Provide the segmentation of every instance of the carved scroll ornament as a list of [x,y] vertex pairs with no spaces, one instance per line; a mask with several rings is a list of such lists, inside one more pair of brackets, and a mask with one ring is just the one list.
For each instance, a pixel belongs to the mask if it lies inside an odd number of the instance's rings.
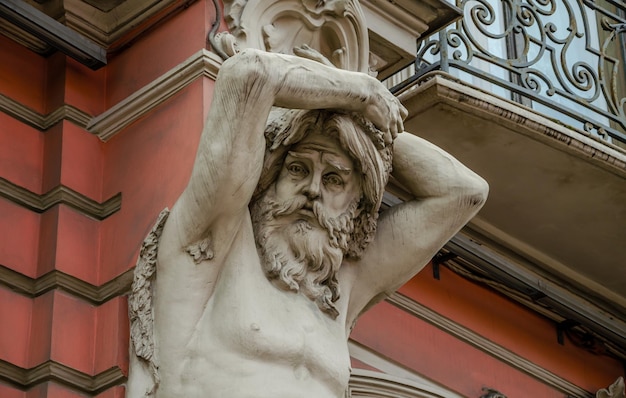
[[225,17],[230,33],[218,34],[218,43],[226,54],[231,55],[244,48],[255,48],[277,53],[293,54],[293,48],[306,45],[318,51],[338,68],[355,71],[367,72],[369,63],[369,49],[367,31],[363,13],[356,0],[284,0],[271,2],[266,0],[226,0],[224,4]]

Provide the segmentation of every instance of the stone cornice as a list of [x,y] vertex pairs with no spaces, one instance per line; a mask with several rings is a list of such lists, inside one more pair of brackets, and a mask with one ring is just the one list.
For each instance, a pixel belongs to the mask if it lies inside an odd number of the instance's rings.
[[41,131],[45,131],[62,120],[67,120],[96,135],[103,141],[107,141],[131,123],[143,116],[179,92],[198,78],[203,76],[215,80],[222,62],[217,55],[209,51],[202,49],[183,62],[149,84],[118,103],[103,113],[93,118],[88,114],[73,106],[65,104],[48,114],[43,115],[0,93],[0,111]]
[[568,381],[526,359],[447,318],[422,305],[400,293],[395,293],[386,299],[387,301],[400,309],[429,323],[447,333],[470,345],[475,347],[514,368],[565,394],[569,397],[576,398],[593,398],[592,394]]
[[0,17],[0,31],[4,35],[20,44],[37,53],[46,56],[53,52],[54,50],[51,46],[27,32],[4,19]]
[[107,141],[124,128],[136,120],[149,112],[177,93],[198,78],[204,76],[215,80],[222,61],[215,53],[202,49],[174,68],[103,113],[93,118],[86,129],[96,135],[103,141]]
[[84,373],[62,364],[54,361],[48,361],[29,369],[22,368],[0,359],[0,380],[4,380],[25,390],[42,383],[52,381],[62,384],[79,391],[95,395],[115,385],[123,383],[126,379],[123,373],[119,367],[113,367],[94,376]]
[[145,32],[166,20],[176,13],[187,8],[197,0],[144,0],[122,1],[110,10],[102,10],[92,5],[99,1],[88,2],[75,0],[61,0],[64,12],[65,24],[91,40],[108,49],[114,51],[134,40]]
[[86,130],[88,122],[92,119],[90,115],[71,105],[65,104],[48,114],[44,115],[33,110],[4,95],[0,94],[0,111],[37,129],[43,131],[48,129],[63,120],[67,120]]
[[487,115],[491,118],[497,119],[500,124],[509,126],[516,131],[543,142],[548,145],[575,154],[591,163],[613,172],[617,175],[626,178],[626,155],[622,149],[606,141],[601,141],[587,133],[562,125],[516,103],[499,98],[489,93],[480,90],[452,76],[442,72],[435,72],[424,75],[417,83],[407,87],[397,94],[399,98],[405,105],[411,101],[411,111],[418,113],[440,101],[473,114]]
[[103,220],[119,210],[121,207],[121,192],[115,195],[104,202],[100,203],[73,190],[65,186],[60,185],[43,194],[36,194],[3,178],[0,178],[0,197],[3,197],[14,203],[39,213],[45,212],[52,207],[58,204],[64,204],[72,208],[89,217],[99,220]]
[[[47,3],[43,5],[33,4],[38,9],[86,38],[111,51],[115,51],[125,46],[145,33],[182,10],[187,8],[198,0],[144,0],[120,1],[109,7],[103,7],[100,0],[85,1],[75,0],[62,0],[53,2],[37,0],[37,3]],[[23,29],[0,19],[0,29],[5,35],[39,54],[46,55],[55,50],[41,39],[36,38]]]
[[61,289],[69,293],[95,305],[99,305],[111,299],[127,293],[130,289],[133,277],[133,270],[131,269],[102,285],[96,286],[68,274],[55,270],[49,272],[44,275],[34,279],[12,270],[4,266],[0,265],[0,283],[19,293],[32,297],[36,297],[49,291],[55,289]]
[[418,385],[410,380],[400,378],[382,373],[360,369],[353,369],[350,378],[349,388],[352,398],[368,397],[387,398],[446,398],[447,396]]

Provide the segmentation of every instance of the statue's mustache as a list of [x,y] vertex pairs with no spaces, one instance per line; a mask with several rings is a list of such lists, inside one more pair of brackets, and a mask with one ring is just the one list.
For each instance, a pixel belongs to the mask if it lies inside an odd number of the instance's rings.
[[304,196],[299,196],[280,202],[275,202],[276,207],[273,212],[273,217],[286,217],[296,213],[302,210],[310,211],[318,225],[324,229],[326,229],[327,220],[331,219],[331,215],[328,215],[322,204],[317,200],[312,201]]
[[293,223],[297,228],[296,232],[305,232],[313,230],[324,231],[332,247],[339,248],[345,253],[350,244],[355,225],[355,220],[358,209],[359,202],[355,200],[344,213],[337,216],[330,213],[320,200],[311,200],[303,194],[279,200],[272,193],[266,193],[252,208],[252,222],[257,225],[265,224],[272,227],[281,229],[285,227],[283,220]]
[[306,197],[302,196],[297,196],[297,197],[279,202],[276,201],[274,202],[276,206],[274,213],[275,216],[287,216],[292,214],[304,208],[309,203]]

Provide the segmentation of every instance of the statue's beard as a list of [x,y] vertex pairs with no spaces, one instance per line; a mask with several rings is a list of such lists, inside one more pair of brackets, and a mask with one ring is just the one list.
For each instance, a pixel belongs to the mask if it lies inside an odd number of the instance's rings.
[[335,319],[339,314],[334,304],[339,298],[339,287],[337,276],[354,227],[354,218],[357,212],[358,201],[351,204],[346,212],[334,218],[328,216],[319,202],[309,203],[315,216],[315,220],[306,220],[294,213],[307,205],[306,197],[298,197],[285,202],[279,202],[270,197],[271,188],[251,207],[251,212],[255,238],[264,271],[269,280],[281,288],[302,293],[317,304],[320,309]]

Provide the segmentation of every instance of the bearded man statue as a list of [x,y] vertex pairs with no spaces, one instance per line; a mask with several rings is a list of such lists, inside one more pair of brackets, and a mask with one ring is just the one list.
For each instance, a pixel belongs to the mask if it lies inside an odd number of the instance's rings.
[[[406,109],[379,81],[365,74],[336,69],[308,59],[247,49],[226,61],[220,70],[189,184],[169,213],[163,213],[142,249],[129,302],[131,319],[131,366],[127,396],[132,397],[341,398],[347,389],[351,369],[347,341],[354,322],[365,309],[390,294],[423,268],[442,246],[482,207],[489,189],[485,181],[442,150],[410,133],[402,133]],[[415,198],[379,213],[383,195],[390,175]]]

